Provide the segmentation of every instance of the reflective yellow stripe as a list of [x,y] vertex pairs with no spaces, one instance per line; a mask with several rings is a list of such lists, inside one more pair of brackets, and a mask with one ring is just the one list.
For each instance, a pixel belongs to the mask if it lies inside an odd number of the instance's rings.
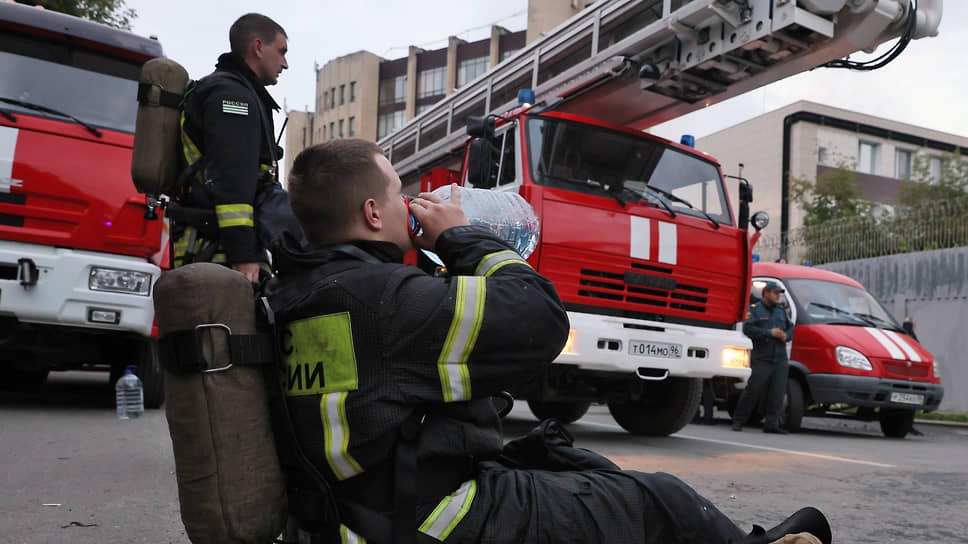
[[438,361],[438,367],[443,397],[446,402],[467,400],[471,398],[471,385],[467,362],[475,344],[483,320],[486,286],[484,278],[476,276],[457,276],[457,294],[453,319]]
[[[180,131],[183,151],[187,164],[190,166],[194,164],[201,159],[203,155],[197,146],[186,133],[184,125],[185,125],[185,114],[183,110],[181,117],[180,124]],[[203,180],[201,172],[196,172],[195,178],[201,183]]]
[[363,469],[348,451],[349,437],[349,425],[346,417],[345,404],[348,392],[323,394],[320,401],[321,419],[324,427],[325,451],[328,463],[335,476],[340,480],[362,473]]
[[218,222],[219,228],[225,228],[239,226],[245,226],[250,227],[254,226],[253,215],[253,208],[251,204],[227,204],[214,206]]
[[443,499],[419,527],[420,532],[441,541],[445,540],[464,517],[470,508],[476,494],[476,480],[471,480],[463,483],[456,492]]
[[487,255],[480,261],[473,275],[488,277],[501,267],[510,264],[522,264],[530,268],[530,266],[516,251],[506,250]]
[[346,526],[341,524],[340,527],[340,540],[341,544],[366,544],[366,539],[359,535],[354,532]]

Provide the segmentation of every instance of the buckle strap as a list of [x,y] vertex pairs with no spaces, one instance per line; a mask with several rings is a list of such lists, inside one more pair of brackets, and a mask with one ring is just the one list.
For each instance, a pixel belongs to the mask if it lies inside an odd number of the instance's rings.
[[181,106],[183,95],[166,90],[155,84],[143,82],[139,82],[137,93],[137,99],[140,104],[157,106],[158,105],[178,110]]
[[[237,365],[248,366],[260,366],[274,364],[274,344],[272,336],[266,333],[254,334],[233,334],[228,326],[220,323],[198,324],[192,329],[176,331],[166,334],[159,339],[160,356],[165,367],[174,373],[200,372],[205,373],[223,371]],[[229,351],[229,361],[210,362],[205,359],[203,348],[203,334],[204,330],[221,331],[226,335]]]

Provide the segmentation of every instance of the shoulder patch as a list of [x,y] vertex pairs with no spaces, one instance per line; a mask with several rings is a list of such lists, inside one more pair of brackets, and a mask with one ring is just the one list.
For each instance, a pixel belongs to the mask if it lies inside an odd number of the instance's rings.
[[248,102],[236,100],[222,100],[222,112],[225,113],[240,115],[248,115]]

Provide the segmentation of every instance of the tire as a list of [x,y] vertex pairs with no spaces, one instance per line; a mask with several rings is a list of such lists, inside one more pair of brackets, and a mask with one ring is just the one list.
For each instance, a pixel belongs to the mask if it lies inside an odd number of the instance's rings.
[[608,402],[609,411],[617,423],[631,434],[654,436],[664,436],[677,432],[692,420],[700,404],[703,380],[694,378],[670,378],[662,382],[647,382],[642,397],[639,401],[625,402]]
[[144,399],[144,406],[147,410],[160,408],[164,400],[164,374],[158,352],[158,344],[156,339],[150,337],[142,343],[138,366],[136,374],[142,382]]
[[784,428],[791,433],[795,433],[801,430],[802,419],[805,412],[804,393],[800,382],[793,378],[789,378],[787,382],[786,395],[783,408],[780,415],[780,426]]
[[591,401],[567,402],[545,402],[529,400],[528,405],[534,416],[540,420],[552,418],[556,419],[565,424],[572,423],[578,420],[586,414],[590,407]]
[[912,410],[892,410],[890,411],[882,411],[880,415],[880,424],[883,434],[888,437],[895,438],[903,438],[912,430],[915,412]]
[[34,392],[40,390],[46,382],[49,373],[49,369],[35,370],[19,370],[11,369],[6,371],[4,379],[6,383],[5,389],[16,392]]

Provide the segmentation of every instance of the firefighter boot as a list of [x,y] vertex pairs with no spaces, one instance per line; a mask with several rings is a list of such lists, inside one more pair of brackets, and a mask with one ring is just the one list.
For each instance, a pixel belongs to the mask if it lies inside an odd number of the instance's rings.
[[813,507],[807,507],[798,511],[779,524],[768,531],[764,530],[761,526],[755,525],[753,531],[740,543],[745,544],[768,544],[780,540],[786,535],[791,535],[806,532],[814,536],[823,544],[831,544],[832,540],[831,530],[828,522],[824,515],[817,509]]

